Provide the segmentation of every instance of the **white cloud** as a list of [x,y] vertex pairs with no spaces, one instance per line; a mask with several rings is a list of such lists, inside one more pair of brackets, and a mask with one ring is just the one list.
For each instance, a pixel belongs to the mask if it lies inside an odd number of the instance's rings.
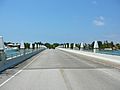
[[94,25],[99,26],[104,26],[105,25],[104,18],[103,16],[100,16],[98,17],[93,21]]
[[94,19],[94,24],[97,26],[103,26],[104,24],[104,22],[103,21],[95,20]]

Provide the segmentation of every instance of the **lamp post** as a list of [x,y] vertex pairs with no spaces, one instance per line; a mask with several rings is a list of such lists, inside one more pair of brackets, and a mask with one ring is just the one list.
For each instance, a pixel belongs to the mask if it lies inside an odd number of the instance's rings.
[[71,49],[71,43],[69,43],[69,49]]
[[3,64],[5,62],[6,58],[6,56],[4,50],[5,50],[3,37],[1,35],[0,37],[0,64]]
[[20,50],[22,50],[24,55],[25,55],[25,46],[23,40],[20,45]]
[[32,49],[32,43],[30,43],[30,49]]
[[94,44],[94,50],[93,50],[95,54],[99,49],[99,46],[97,41],[95,41]]
[[37,49],[37,44],[35,42],[35,49]]
[[83,41],[80,45],[80,50],[83,51],[84,45]]

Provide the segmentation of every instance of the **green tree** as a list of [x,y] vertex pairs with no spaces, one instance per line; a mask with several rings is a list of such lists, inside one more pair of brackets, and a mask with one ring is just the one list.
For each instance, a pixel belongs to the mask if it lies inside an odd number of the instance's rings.
[[114,46],[118,49],[120,49],[120,44],[118,43]]
[[73,47],[74,43],[71,43],[70,46],[71,49],[73,49]]
[[103,46],[102,41],[98,41],[98,43],[99,49],[103,49]]

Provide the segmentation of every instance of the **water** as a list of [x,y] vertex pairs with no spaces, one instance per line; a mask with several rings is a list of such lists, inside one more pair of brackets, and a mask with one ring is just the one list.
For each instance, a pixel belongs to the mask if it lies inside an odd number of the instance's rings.
[[[113,55],[120,56],[120,50],[100,50],[95,53],[98,53],[104,54]],[[86,50],[84,51],[93,52],[93,50],[92,50]]]
[[97,52],[103,54],[115,55],[120,56],[120,50],[101,50]]
[[[24,54],[24,50],[14,50],[10,49],[12,50],[5,50],[6,57],[9,58],[20,55],[23,55]],[[32,52],[32,49],[28,49],[30,50],[25,50],[25,54],[26,53]]]
[[13,57],[21,54],[20,51],[16,50],[6,50],[5,53],[7,58]]
[[[22,55],[24,54],[24,50],[7,50],[5,51],[7,58],[10,58],[15,56]],[[100,50],[96,53],[106,54],[111,55],[115,55],[120,56],[120,50]],[[25,50],[26,53],[31,52],[32,52],[32,49],[28,49],[30,50]],[[84,51],[93,52],[93,50],[92,50],[86,50]]]

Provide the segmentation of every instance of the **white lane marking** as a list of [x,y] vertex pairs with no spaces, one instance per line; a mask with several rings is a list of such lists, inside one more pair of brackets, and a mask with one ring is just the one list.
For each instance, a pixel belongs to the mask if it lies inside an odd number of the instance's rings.
[[35,59],[39,58],[41,56],[38,55],[37,57],[33,59],[33,60],[20,70],[8,79],[1,84],[0,83],[0,87],[1,87],[13,78],[18,74],[21,72],[27,67],[35,61]]

